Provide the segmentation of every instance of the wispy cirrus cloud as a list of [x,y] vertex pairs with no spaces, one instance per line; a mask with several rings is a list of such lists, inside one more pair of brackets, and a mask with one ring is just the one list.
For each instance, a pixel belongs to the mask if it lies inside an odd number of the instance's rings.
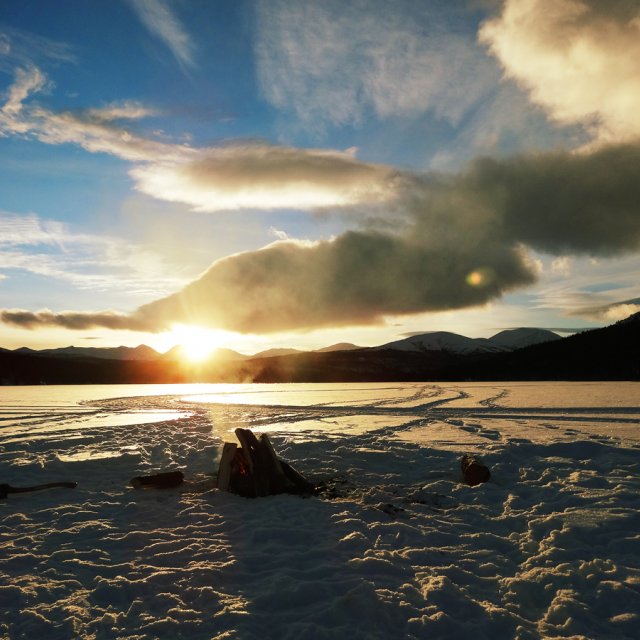
[[120,124],[120,120],[136,120],[156,114],[155,110],[135,102],[129,101],[81,111],[52,111],[41,105],[28,100],[47,85],[47,78],[38,67],[16,68],[14,81],[7,91],[8,98],[0,109],[0,135],[22,135],[31,137],[47,144],[75,144],[91,152],[107,153],[132,162],[142,162],[162,158],[166,161],[183,160],[195,152],[184,146],[160,142],[138,134]]
[[49,63],[74,62],[76,58],[71,46],[61,41],[57,41],[0,23],[0,70],[9,71],[16,66],[27,67],[34,64]]
[[23,215],[0,211],[0,269],[18,271],[69,282],[79,289],[101,292],[118,290],[123,293],[157,296],[184,283],[184,279],[169,272],[160,257],[150,250],[116,237],[75,232],[67,225],[58,221],[44,219],[34,214]]
[[640,252],[624,252],[615,257],[605,260],[596,257],[562,256],[551,260],[545,259],[547,266],[539,284],[529,297],[528,309],[544,312],[559,312],[567,316],[600,322],[612,322],[635,312],[624,305],[636,303],[640,297],[640,284],[637,276],[640,265]]
[[258,26],[256,48],[259,81],[265,97],[278,108],[295,115],[304,126],[315,129],[325,126],[360,123],[370,111],[380,118],[407,117],[429,112],[446,121],[456,124],[498,81],[498,71],[477,46],[472,33],[465,33],[465,8],[448,5],[445,19],[436,3],[395,2],[392,12],[386,2],[371,0],[347,3],[331,0],[320,3],[265,0],[257,4]]
[[194,67],[196,47],[192,39],[172,9],[168,0],[129,0],[130,4],[141,21],[150,33],[162,41],[171,51],[179,63],[186,67]]
[[394,194],[400,174],[392,168],[358,161],[352,153],[320,149],[301,149],[257,143],[204,148],[159,141],[137,133],[121,121],[138,120],[158,114],[155,110],[139,103],[129,101],[81,111],[52,111],[40,105],[26,102],[28,98],[44,86],[46,79],[38,69],[32,68],[27,72],[18,68],[15,81],[9,91],[10,99],[0,110],[0,133],[31,136],[46,144],[75,144],[92,153],[107,153],[133,163],[130,173],[139,191],[163,200],[185,203],[197,210],[210,212],[242,208],[270,209],[287,207],[306,208],[349,205],[386,199]]
[[7,99],[2,108],[2,112],[9,117],[16,115],[22,110],[23,102],[30,94],[41,90],[46,85],[46,77],[36,66],[31,66],[26,68],[17,68],[15,75],[15,80],[9,89]]
[[[281,113],[283,137],[290,137],[292,131],[301,129],[320,137],[333,128],[349,127],[363,133],[376,123],[370,135],[377,140],[386,137],[384,125],[400,133],[408,128],[427,133],[436,121],[449,140],[435,150],[425,144],[425,154],[433,154],[429,165],[435,169],[458,170],[477,155],[484,153],[515,153],[524,148],[544,149],[584,142],[587,138],[578,126],[560,126],[550,123],[543,109],[531,103],[526,93],[513,82],[503,82],[499,65],[477,38],[473,20],[478,7],[465,2],[397,0],[391,9],[385,0],[362,0],[347,3],[336,0],[321,2],[289,2],[285,0],[263,0],[256,3],[257,26],[255,47],[257,75],[263,95]],[[387,139],[392,150],[397,143],[393,135]]]
[[136,101],[127,100],[119,103],[112,103],[103,107],[97,108],[91,108],[82,112],[88,119],[100,122],[109,122],[121,120],[137,120],[160,115],[159,111],[144,105]]

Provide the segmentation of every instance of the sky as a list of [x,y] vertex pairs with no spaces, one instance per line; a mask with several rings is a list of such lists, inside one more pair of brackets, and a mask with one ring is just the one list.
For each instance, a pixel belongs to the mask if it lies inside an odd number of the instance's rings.
[[247,354],[271,347],[320,348],[340,341],[373,346],[426,331],[451,331],[472,337],[487,337],[509,327],[544,327],[564,333],[614,322],[640,310],[640,0],[312,0],[57,0],[4,0],[0,5],[0,347],[33,347],[149,345],[163,352],[178,343],[232,348]]

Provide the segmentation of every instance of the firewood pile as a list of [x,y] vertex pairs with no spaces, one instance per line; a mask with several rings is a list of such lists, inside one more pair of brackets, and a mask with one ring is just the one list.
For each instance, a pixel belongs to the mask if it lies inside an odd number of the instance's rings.
[[217,488],[249,498],[273,495],[285,493],[308,496],[316,493],[315,486],[289,464],[278,458],[267,435],[262,433],[258,439],[251,430],[239,428],[234,431],[240,444],[227,442],[224,445],[217,475]]

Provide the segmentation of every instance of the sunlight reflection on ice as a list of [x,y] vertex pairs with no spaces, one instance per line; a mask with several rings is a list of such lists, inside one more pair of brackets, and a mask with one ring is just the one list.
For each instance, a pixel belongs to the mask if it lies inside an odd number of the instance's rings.
[[232,404],[278,406],[347,406],[378,405],[382,403],[392,403],[396,406],[402,406],[406,403],[423,402],[434,393],[441,393],[441,389],[435,385],[429,385],[429,392],[424,393],[425,385],[421,383],[388,383],[384,384],[376,383],[350,384],[338,383],[312,384],[235,385],[212,385],[212,392],[190,395],[181,397],[182,401],[209,404]]
[[361,435],[368,432],[383,429],[401,428],[411,421],[419,420],[421,416],[404,416],[400,417],[360,414],[352,416],[338,416],[321,419],[313,419],[297,421],[277,422],[253,428],[255,433],[275,433],[288,436],[291,441],[302,442],[314,437],[331,438],[337,438],[348,435]]

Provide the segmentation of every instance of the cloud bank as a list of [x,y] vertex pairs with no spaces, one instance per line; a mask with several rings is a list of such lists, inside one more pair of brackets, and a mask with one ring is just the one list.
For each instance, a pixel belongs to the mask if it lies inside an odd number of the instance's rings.
[[83,330],[100,327],[115,330],[127,329],[132,330],[144,330],[144,326],[136,323],[130,315],[118,313],[114,311],[92,312],[64,311],[57,313],[47,310],[33,312],[17,309],[0,311],[0,319],[3,323],[27,329],[36,329],[44,327],[57,327],[74,330]]
[[542,252],[560,256],[567,254],[610,257],[640,250],[640,145],[620,144],[602,148],[590,154],[578,154],[563,152],[533,154],[499,160],[486,158],[476,161],[460,182],[496,213],[506,235]]
[[[402,189],[394,202],[394,231],[375,227],[375,220],[365,220],[370,226],[319,243],[277,242],[261,250],[237,254],[215,262],[202,276],[178,292],[139,308],[126,319],[119,318],[120,325],[160,332],[175,323],[195,324],[256,333],[380,322],[383,316],[462,308],[485,304],[506,292],[532,284],[537,279],[536,263],[527,255],[527,247],[556,256],[576,255],[613,257],[640,250],[640,149],[633,145],[615,145],[587,154],[557,152],[501,159],[479,159],[460,175],[403,176]],[[50,321],[61,324],[60,316]],[[48,315],[38,319],[45,324]]]
[[[381,233],[350,231],[333,240],[305,245],[289,241],[279,242],[259,251],[240,254],[216,262],[205,274],[178,293],[140,308],[132,317],[150,327],[167,327],[177,322],[215,326],[242,332],[265,333],[286,330],[373,323],[381,320],[383,315],[415,313],[421,311],[451,309],[483,304],[506,290],[532,283],[533,277],[523,253],[514,247],[479,245],[476,252],[452,253],[438,243]],[[473,273],[478,273],[479,282],[473,282]]]
[[580,123],[587,127],[599,142],[624,141],[640,137],[640,120],[637,114],[640,101],[640,7],[636,0],[553,0],[506,0],[500,16],[485,23],[479,32],[479,38],[502,63],[507,77],[512,78],[528,91],[532,100],[546,109],[555,120],[561,123]]
[[[261,250],[237,254],[215,262],[203,275],[176,293],[139,308],[131,314],[6,311],[2,320],[25,326],[102,326],[160,331],[175,323],[196,324],[254,333],[378,322],[385,316],[483,305],[509,291],[532,284],[538,275],[536,265],[527,252],[531,249],[564,259],[570,256],[613,257],[640,251],[640,119],[638,8],[636,2],[506,0],[498,17],[485,23],[479,37],[514,79],[558,121],[587,126],[599,144],[579,153],[560,151],[474,161],[465,171],[450,175],[419,175],[361,162],[348,153],[253,144],[202,149],[156,141],[123,127],[122,120],[137,120],[147,114],[141,105],[109,105],[100,112],[54,113],[28,101],[46,82],[33,67],[17,75],[0,115],[3,132],[32,136],[49,144],[75,143],[92,152],[106,152],[133,163],[131,174],[138,189],[157,198],[185,203],[201,211],[243,208],[349,206],[359,215],[358,228],[321,243],[277,242]],[[260,51],[262,80],[272,102],[307,118],[323,117],[334,124],[354,123],[370,108],[380,117],[423,109],[443,109],[459,98],[461,113],[467,108],[456,84],[440,103],[439,67],[426,49],[439,39],[424,45],[402,11],[387,24],[366,11],[350,40],[340,16],[340,5],[275,2],[260,5],[266,38],[279,37],[281,46],[269,39]],[[435,85],[415,83],[415,93],[398,90],[414,77],[408,58],[431,64]],[[379,224],[367,211],[369,204],[388,206],[386,219]],[[317,115],[319,100],[329,108],[324,116]],[[311,58],[319,65],[316,77],[308,63]],[[333,80],[358,77],[356,84]],[[293,12],[301,12],[299,21],[289,20]],[[383,4],[368,1],[365,6],[382,8]]]
[[592,320],[598,321],[615,322],[626,318],[636,313],[640,312],[640,297],[628,300],[598,306],[586,307],[573,311],[570,315],[585,317]]

